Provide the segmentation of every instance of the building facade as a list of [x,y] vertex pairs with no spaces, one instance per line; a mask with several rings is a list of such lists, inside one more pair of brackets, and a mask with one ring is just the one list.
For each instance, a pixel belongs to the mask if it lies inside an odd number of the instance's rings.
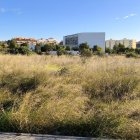
[[106,43],[106,48],[110,48],[113,49],[114,45],[118,45],[119,43],[123,45],[127,48],[131,48],[136,49],[136,40],[132,39],[133,40],[128,39],[116,40],[109,39],[111,40],[107,40]]
[[136,47],[139,48],[140,48],[140,42],[137,42],[137,43]]
[[21,44],[25,43],[29,44],[36,45],[37,41],[36,39],[32,38],[25,38],[20,37],[16,38],[13,38],[13,40],[15,40],[17,44],[21,45]]
[[59,43],[56,39],[52,38],[48,38],[47,40],[47,44],[54,45],[58,45]]
[[73,47],[80,47],[78,46],[82,43],[87,43],[91,49],[92,47],[93,49],[93,46],[97,45],[102,48],[103,51],[105,51],[105,33],[103,32],[96,32],[98,33],[90,32],[92,33],[86,32],[88,33],[79,33],[71,35],[65,36],[64,36],[63,40],[63,44],[72,48]]

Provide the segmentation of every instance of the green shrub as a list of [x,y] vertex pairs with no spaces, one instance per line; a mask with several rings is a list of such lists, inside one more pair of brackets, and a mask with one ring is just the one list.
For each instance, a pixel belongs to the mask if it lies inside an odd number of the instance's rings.
[[28,91],[35,90],[40,84],[44,84],[41,82],[43,82],[47,79],[44,79],[47,77],[43,77],[44,75],[44,73],[35,73],[32,75],[27,75],[20,72],[13,72],[15,73],[4,74],[1,78],[0,87],[6,89],[7,89],[11,92],[16,94],[16,93],[20,94],[25,93]]
[[85,49],[80,52],[81,57],[92,57],[92,55],[93,55],[91,50],[87,49]]
[[136,53],[132,52],[128,53],[126,55],[127,58],[134,57],[134,58],[138,57]]

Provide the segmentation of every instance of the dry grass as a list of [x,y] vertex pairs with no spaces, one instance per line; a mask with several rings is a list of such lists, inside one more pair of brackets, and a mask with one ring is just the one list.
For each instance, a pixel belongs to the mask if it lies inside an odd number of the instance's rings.
[[40,56],[36,55],[28,56],[21,56],[1,55],[0,58],[0,131],[24,132],[68,135],[83,136],[104,137],[130,139],[136,139],[140,137],[140,59],[129,59],[122,56],[102,57],[93,57],[85,60],[77,56],[64,56],[60,57],[54,56]]

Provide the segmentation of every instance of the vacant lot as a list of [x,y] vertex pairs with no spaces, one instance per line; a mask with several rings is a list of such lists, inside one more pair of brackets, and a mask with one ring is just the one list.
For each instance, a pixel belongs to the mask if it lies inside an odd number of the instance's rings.
[[132,139],[140,138],[140,59],[126,58],[122,56],[102,57],[95,57],[87,59],[78,57],[62,56],[63,57],[51,56],[20,56],[0,55],[0,131],[9,132],[35,133],[78,136],[101,137]]

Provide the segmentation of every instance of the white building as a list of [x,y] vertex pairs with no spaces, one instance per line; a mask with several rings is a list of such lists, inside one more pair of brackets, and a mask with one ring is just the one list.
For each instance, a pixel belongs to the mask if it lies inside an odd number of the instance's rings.
[[37,41],[38,44],[42,43],[40,44],[46,44],[47,42],[47,40],[43,38],[39,39]]
[[119,43],[123,45],[127,48],[131,48],[135,49],[136,47],[136,40],[132,39],[133,40],[128,39],[124,38],[126,39],[118,40],[113,40],[111,39],[106,41],[106,47],[109,48],[113,49],[114,45],[118,45]]
[[37,39],[37,43],[46,44],[50,44],[55,45],[59,44],[57,40],[53,38],[44,39],[42,38],[38,40]]
[[104,52],[105,50],[105,33],[103,32],[96,32],[98,33],[91,32],[87,32],[85,33],[79,33],[71,35],[65,36],[64,36],[63,40],[63,44],[67,46],[70,46],[71,48],[73,47],[77,47],[82,43],[87,43],[91,49],[92,47],[93,49],[93,46],[97,45],[103,49]]
[[47,44],[50,44],[55,45],[59,44],[57,40],[53,38],[48,38],[47,40]]

